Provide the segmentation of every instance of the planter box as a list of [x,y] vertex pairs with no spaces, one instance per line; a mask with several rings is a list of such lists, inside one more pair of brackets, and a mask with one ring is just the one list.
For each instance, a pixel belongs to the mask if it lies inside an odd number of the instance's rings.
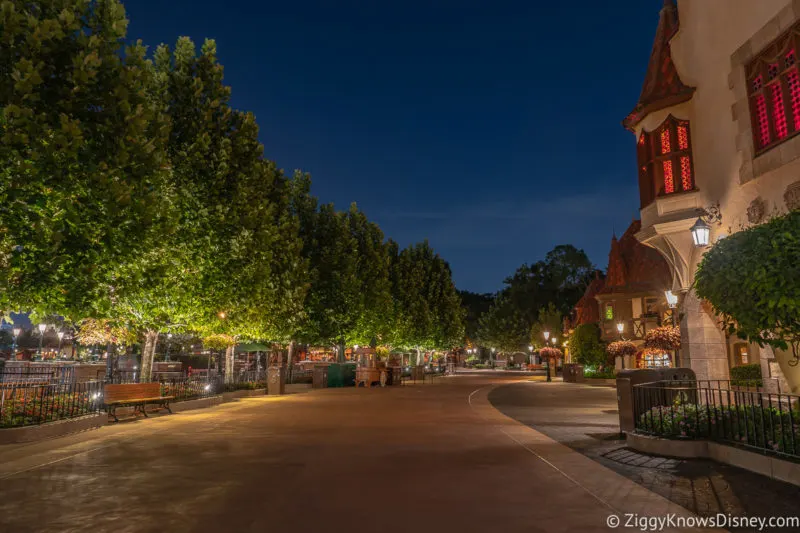
[[67,419],[35,426],[29,426],[14,428],[0,429],[0,444],[7,444],[33,442],[66,435],[72,433],[94,429],[104,426],[108,423],[108,415],[104,412],[88,415],[71,419]]
[[240,398],[246,397],[261,396],[266,395],[266,389],[246,389],[222,393],[223,402],[227,402],[234,401]]
[[205,408],[215,406],[223,403],[223,395],[217,395],[209,397],[172,403],[170,403],[170,407],[173,413]]
[[583,382],[589,385],[597,386],[601,386],[616,387],[616,378],[584,378]]
[[636,450],[649,454],[671,457],[684,458],[709,458],[720,463],[727,464],[781,481],[800,486],[800,464],[721,443],[703,440],[689,440],[667,439],[631,433],[626,433],[626,439],[627,445]]

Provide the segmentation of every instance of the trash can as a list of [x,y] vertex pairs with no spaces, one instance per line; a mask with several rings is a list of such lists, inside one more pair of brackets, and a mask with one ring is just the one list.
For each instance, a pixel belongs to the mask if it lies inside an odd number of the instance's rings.
[[286,368],[281,366],[273,366],[268,369],[268,374],[267,395],[281,395],[285,394]]
[[316,389],[328,387],[328,366],[317,366],[313,368],[312,377],[312,388]]
[[575,383],[581,383],[585,381],[584,376],[584,366],[580,364],[574,363],[566,363],[563,365],[563,369],[562,373],[564,382]]
[[335,388],[353,386],[355,385],[355,375],[356,363],[334,363],[328,366],[327,386],[330,388]]

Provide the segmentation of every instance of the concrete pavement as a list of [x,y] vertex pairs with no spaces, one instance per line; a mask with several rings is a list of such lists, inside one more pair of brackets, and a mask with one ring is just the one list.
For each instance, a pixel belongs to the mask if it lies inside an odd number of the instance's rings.
[[685,510],[539,432],[499,413],[487,400],[491,389],[518,379],[510,376],[455,376],[432,384],[380,389],[328,389],[276,398],[250,398],[210,409],[121,424],[52,441],[0,449],[0,532],[240,532],[383,531],[390,532],[463,531],[468,532],[605,531],[609,513],[688,514]]

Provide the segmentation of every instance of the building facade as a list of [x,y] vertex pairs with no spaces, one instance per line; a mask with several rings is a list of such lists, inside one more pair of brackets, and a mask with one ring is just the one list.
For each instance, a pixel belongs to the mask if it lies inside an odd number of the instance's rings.
[[699,378],[727,379],[729,365],[760,361],[768,386],[777,387],[784,375],[795,393],[800,382],[800,368],[789,367],[787,354],[726,337],[707,304],[699,300],[691,289],[696,269],[705,249],[695,246],[690,229],[700,217],[711,225],[709,244],[776,214],[800,207],[800,60],[800,0],[679,0],[665,0],[659,15],[656,36],[639,101],[623,123],[634,135],[639,175],[641,227],[636,236],[639,241],[658,250],[669,265],[672,292],[679,296],[678,308],[682,338],[682,364],[694,369]]

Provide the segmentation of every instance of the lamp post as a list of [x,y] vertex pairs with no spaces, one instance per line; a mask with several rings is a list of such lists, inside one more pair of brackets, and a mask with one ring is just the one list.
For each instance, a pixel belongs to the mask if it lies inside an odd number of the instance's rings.
[[62,341],[64,336],[64,332],[62,331],[58,331],[60,332],[57,332],[58,341],[58,345],[57,358],[61,358],[61,354],[60,349],[61,351]]
[[15,360],[16,350],[18,338],[21,332],[21,328],[17,327],[16,327],[12,329],[13,337],[11,356],[11,360]]
[[170,360],[169,352],[170,346],[170,341],[172,337],[172,333],[168,333],[167,336],[167,341],[165,358],[165,362],[169,362]]
[[534,347],[531,345],[529,345],[529,364],[532,365],[533,365],[533,359],[532,361],[533,351]]
[[494,355],[496,350],[494,349],[496,348],[491,348],[491,352],[490,359],[491,368],[493,369],[495,368],[494,363],[495,365],[495,357]]
[[43,358],[42,350],[43,344],[43,337],[46,330],[47,326],[45,323],[41,323],[38,325],[38,329],[40,333],[39,346],[38,357],[37,355],[38,360],[42,360]]
[[[547,383],[552,381],[550,373],[550,364],[549,357],[545,360],[546,375],[546,379]],[[546,345],[550,337],[550,332],[546,330],[543,334],[545,339],[545,343]]]

